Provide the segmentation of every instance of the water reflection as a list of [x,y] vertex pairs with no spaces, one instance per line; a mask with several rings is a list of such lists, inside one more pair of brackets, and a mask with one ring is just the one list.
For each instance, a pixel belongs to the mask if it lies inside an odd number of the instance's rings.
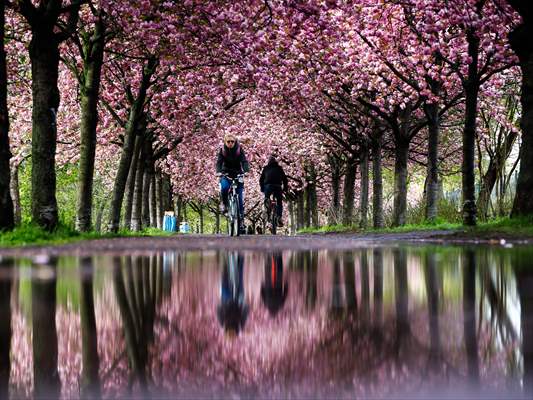
[[248,306],[246,303],[244,295],[244,257],[242,253],[238,252],[228,252],[223,258],[223,264],[220,287],[220,303],[217,308],[217,316],[220,324],[228,335],[235,336],[244,328],[248,315]]
[[188,252],[140,255],[51,258],[39,257],[32,260],[0,260],[0,397],[111,398],[128,396],[183,397],[345,397],[404,397],[413,392],[420,396],[440,394],[479,395],[489,392],[516,397],[530,394],[533,384],[533,271],[530,264],[533,249],[395,247],[336,252],[326,250],[307,252]]
[[264,274],[260,294],[262,301],[272,317],[274,316],[282,309],[287,297],[288,291],[288,283],[284,277],[283,268],[283,261],[282,252],[278,251],[279,252],[270,253],[265,256]]

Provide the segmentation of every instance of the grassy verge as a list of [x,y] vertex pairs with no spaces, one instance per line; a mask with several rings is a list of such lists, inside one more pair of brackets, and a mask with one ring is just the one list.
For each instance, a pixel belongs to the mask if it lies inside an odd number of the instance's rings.
[[139,232],[135,232],[126,230],[122,230],[115,234],[107,233],[104,234],[96,232],[79,233],[71,228],[64,226],[59,226],[54,232],[48,232],[35,225],[28,225],[15,228],[13,231],[5,232],[0,232],[0,247],[7,247],[31,245],[53,245],[62,244],[86,240],[95,239],[119,237],[134,237],[157,236],[168,236],[173,234],[173,233],[153,228],[148,228]]
[[456,223],[451,223],[444,221],[438,221],[434,223],[411,224],[397,227],[378,229],[362,229],[355,225],[330,225],[317,228],[307,228],[297,231],[301,234],[330,233],[381,233],[385,234],[390,233],[406,233],[419,231],[436,230],[457,230],[459,235],[470,237],[488,237],[503,236],[515,238],[527,237],[528,238],[533,238],[533,218],[502,218],[481,223],[474,227],[469,227]]

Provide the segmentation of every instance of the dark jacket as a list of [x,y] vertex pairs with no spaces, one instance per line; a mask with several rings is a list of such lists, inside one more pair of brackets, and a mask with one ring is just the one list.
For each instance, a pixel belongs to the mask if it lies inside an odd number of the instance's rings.
[[286,175],[282,167],[274,160],[270,160],[268,164],[263,168],[259,182],[260,184],[261,191],[264,192],[265,185],[278,185],[283,186],[283,190],[287,192],[288,186],[288,180]]
[[226,174],[231,177],[235,177],[239,174],[249,171],[249,165],[243,150],[239,143],[237,141],[234,146],[230,149],[224,144],[223,148],[219,150],[216,166],[216,172]]

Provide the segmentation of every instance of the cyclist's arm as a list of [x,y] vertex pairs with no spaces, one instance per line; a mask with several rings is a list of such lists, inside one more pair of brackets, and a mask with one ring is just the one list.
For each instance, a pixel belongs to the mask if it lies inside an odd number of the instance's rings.
[[282,179],[283,191],[286,192],[288,191],[288,179],[283,169],[281,169],[282,173]]
[[265,170],[263,169],[260,177],[259,182],[261,192],[264,192],[264,184],[265,174]]

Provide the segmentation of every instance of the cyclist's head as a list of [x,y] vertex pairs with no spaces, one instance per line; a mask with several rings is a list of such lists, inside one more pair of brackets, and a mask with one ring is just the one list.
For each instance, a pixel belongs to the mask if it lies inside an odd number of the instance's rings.
[[224,136],[224,144],[229,148],[233,148],[235,145],[237,141],[237,139],[233,134],[229,133]]
[[269,156],[268,163],[269,164],[276,164],[277,162],[277,157],[275,153],[273,153]]

